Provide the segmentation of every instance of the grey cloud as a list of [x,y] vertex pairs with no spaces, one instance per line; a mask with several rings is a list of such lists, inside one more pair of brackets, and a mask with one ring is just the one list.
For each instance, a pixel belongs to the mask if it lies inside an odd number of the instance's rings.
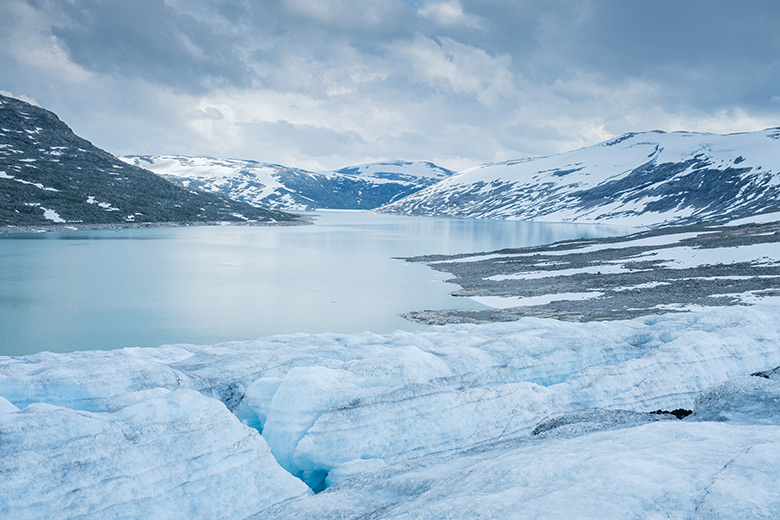
[[[115,151],[145,153],[224,154],[278,163],[282,156],[335,167],[366,158],[414,158],[449,157],[476,162],[559,151],[588,144],[622,132],[652,128],[706,130],[738,124],[741,131],[780,118],[780,32],[774,28],[780,17],[778,0],[755,0],[743,5],[725,0],[699,0],[642,2],[619,0],[278,0],[5,0],[0,6],[0,88],[34,97]],[[82,83],[64,81],[64,73],[79,66],[90,73],[74,74]],[[40,55],[47,64],[33,63]]]
[[220,120],[224,119],[224,114],[217,109],[213,107],[207,107],[200,110],[196,110],[191,113],[190,117],[193,119]]
[[71,3],[58,3],[65,21],[54,25],[52,32],[68,51],[73,61],[90,70],[128,78],[140,78],[186,91],[201,91],[220,83],[235,85],[249,85],[251,78],[239,57],[229,35],[219,33],[211,26],[187,14],[178,13],[166,5],[163,0],[78,0]]
[[604,0],[575,3],[556,0],[511,2],[463,0],[465,10],[490,21],[489,34],[474,35],[474,41],[486,49],[499,49],[509,53],[522,72],[541,82],[551,83],[557,79],[569,79],[581,73],[600,76],[606,84],[633,78],[662,85],[685,103],[705,110],[739,104],[743,106],[766,106],[780,81],[780,31],[776,31],[780,18],[780,4],[775,0],[758,0],[746,3],[726,0],[660,0],[652,2],[637,2],[621,0]]
[[362,137],[354,132],[346,131],[340,131],[329,128],[302,124],[296,124],[282,120],[273,122],[263,122],[243,123],[242,129],[245,136],[252,137],[251,141],[259,143],[272,143],[271,146],[295,152],[300,156],[315,156],[325,157],[331,155],[343,155],[348,154],[357,147],[365,143]]

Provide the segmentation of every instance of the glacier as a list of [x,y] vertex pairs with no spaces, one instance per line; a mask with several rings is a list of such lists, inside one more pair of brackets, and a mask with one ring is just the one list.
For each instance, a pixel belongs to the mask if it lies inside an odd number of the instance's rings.
[[[0,518],[104,518],[119,517],[192,518],[570,518],[636,518],[772,518],[780,514],[780,377],[780,308],[770,305],[735,306],[617,321],[576,323],[536,318],[484,325],[446,325],[415,333],[297,334],[213,345],[183,345],[0,358]],[[654,410],[693,409],[684,421]]]

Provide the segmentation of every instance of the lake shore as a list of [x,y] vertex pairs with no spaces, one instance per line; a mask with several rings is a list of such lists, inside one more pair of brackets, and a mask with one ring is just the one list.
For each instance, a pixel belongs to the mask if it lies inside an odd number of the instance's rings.
[[471,298],[492,308],[484,309],[424,310],[405,313],[404,318],[425,324],[480,323],[511,321],[528,316],[577,321],[626,319],[665,312],[683,312],[699,308],[749,304],[780,296],[780,221],[730,225],[702,225],[662,228],[617,238],[574,240],[544,246],[503,250],[464,255],[429,255],[406,259],[454,275],[448,281],[462,287],[452,295]]
[[164,228],[186,227],[207,226],[211,227],[216,226],[293,226],[314,224],[310,217],[301,217],[294,221],[235,222],[220,221],[198,222],[137,222],[92,224],[74,223],[54,223],[50,225],[22,226],[0,226],[0,234],[15,233],[30,233],[53,232],[121,229],[141,229]]

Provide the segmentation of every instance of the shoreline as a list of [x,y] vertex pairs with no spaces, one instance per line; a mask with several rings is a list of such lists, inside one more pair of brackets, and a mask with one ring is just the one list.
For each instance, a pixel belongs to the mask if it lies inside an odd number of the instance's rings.
[[78,231],[99,230],[138,229],[165,228],[190,227],[215,227],[219,226],[226,227],[237,226],[242,227],[287,226],[310,225],[314,223],[313,218],[302,216],[294,220],[286,221],[259,221],[255,222],[235,221],[179,222],[137,222],[115,223],[94,223],[90,224],[78,223],[54,223],[50,225],[7,226],[0,226],[0,234],[36,233]]
[[607,321],[725,306],[748,305],[780,297],[780,221],[735,225],[699,225],[659,228],[620,237],[575,240],[534,247],[455,255],[430,255],[405,259],[454,276],[446,281],[460,286],[453,296],[470,298],[485,305],[485,309],[424,309],[401,314],[405,319],[429,325],[506,322],[526,317],[550,318],[567,321]]

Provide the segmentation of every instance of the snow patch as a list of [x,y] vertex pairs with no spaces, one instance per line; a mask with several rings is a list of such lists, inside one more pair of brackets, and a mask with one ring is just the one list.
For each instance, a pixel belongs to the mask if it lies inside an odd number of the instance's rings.
[[580,292],[549,294],[539,296],[525,297],[477,296],[470,298],[479,303],[490,307],[502,309],[516,307],[544,305],[550,303],[558,301],[573,301],[593,299],[601,296],[605,293],[595,291],[591,292]]
[[62,223],[67,222],[60,217],[58,213],[54,210],[41,207],[43,211],[44,215],[43,215],[45,219],[49,220],[56,223]]

